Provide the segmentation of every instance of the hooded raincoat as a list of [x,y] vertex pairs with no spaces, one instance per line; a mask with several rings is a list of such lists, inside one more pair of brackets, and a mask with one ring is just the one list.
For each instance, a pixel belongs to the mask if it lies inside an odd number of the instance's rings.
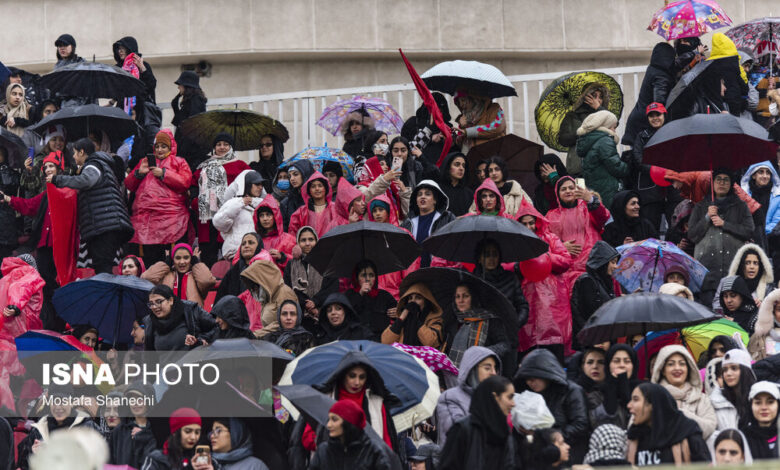
[[265,295],[262,300],[256,299],[252,293],[255,289],[251,288],[243,293],[238,297],[246,304],[250,319],[251,327],[257,337],[262,338],[267,334],[278,330],[277,314],[279,306],[286,300],[298,301],[297,297],[291,288],[284,284],[281,272],[275,263],[264,259],[260,259],[251,263],[249,267],[241,273],[242,280],[248,286],[260,286]]
[[[253,219],[256,230],[252,230],[262,235],[263,246],[265,250],[277,249],[281,255],[281,259],[275,260],[280,270],[283,270],[292,256],[293,248],[297,245],[295,236],[283,231],[283,219],[281,212],[277,203],[273,196],[268,195],[260,203],[254,211]],[[270,210],[273,216],[275,226],[263,235],[258,218],[261,211]]]
[[[445,347],[443,333],[444,329],[443,310],[437,303],[433,295],[425,284],[418,283],[409,287],[398,302],[397,311],[400,315],[409,302],[408,297],[414,293],[421,295],[426,301],[427,308],[417,313],[410,313],[404,322],[398,319],[385,329],[381,336],[382,343],[389,344],[396,342],[404,344],[428,346],[442,351]],[[413,338],[407,332],[416,333]]]
[[[305,191],[305,183],[301,187],[296,190],[291,186],[287,192],[287,196],[280,202],[280,208],[285,224],[285,230],[287,230],[289,225],[292,214],[300,207],[306,205],[302,195]],[[307,160],[300,160],[293,163],[288,167],[288,171],[294,168],[301,173],[303,182],[306,183],[315,171],[311,162]],[[289,232],[292,234],[295,232]]]
[[229,295],[222,298],[214,304],[211,314],[222,321],[228,328],[218,330],[216,339],[225,339],[242,338],[255,339],[254,335],[250,329],[250,325],[248,313],[245,304],[236,296]]
[[[512,212],[508,211],[506,201],[496,185],[490,178],[486,178],[478,188],[473,192],[473,202],[470,208],[474,210],[467,215],[494,215],[511,218],[516,211]],[[489,191],[495,194],[497,198],[497,204],[496,209],[492,212],[486,212],[482,209],[480,209],[480,195],[483,190]],[[525,200],[521,199],[521,203]]]
[[[331,229],[341,225],[345,225],[350,223],[349,219],[352,202],[356,199],[361,198],[365,203],[365,197],[363,193],[354,186],[349,183],[345,178],[339,178],[338,189],[334,203],[332,207],[332,218],[329,224],[323,233],[327,233]],[[365,213],[361,219],[367,218]],[[366,206],[366,212],[368,212],[368,206]]]
[[[311,226],[316,230],[319,237],[325,234],[334,215],[334,211],[332,203],[332,189],[327,178],[316,170],[306,181],[301,189],[301,194],[303,201],[303,205],[299,207],[291,215],[288,229],[288,233],[292,234],[296,234],[299,229],[304,226]],[[309,186],[316,180],[323,182],[325,189],[325,194],[326,206],[322,212],[316,213],[313,206],[314,202],[309,193]]]

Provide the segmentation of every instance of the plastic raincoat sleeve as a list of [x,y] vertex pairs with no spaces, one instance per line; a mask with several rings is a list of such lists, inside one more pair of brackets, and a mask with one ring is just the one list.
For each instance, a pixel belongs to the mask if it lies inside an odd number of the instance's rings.
[[604,226],[611,216],[607,208],[603,204],[600,199],[596,198],[597,199],[588,204],[588,210],[591,221],[595,229],[600,232],[603,231]]

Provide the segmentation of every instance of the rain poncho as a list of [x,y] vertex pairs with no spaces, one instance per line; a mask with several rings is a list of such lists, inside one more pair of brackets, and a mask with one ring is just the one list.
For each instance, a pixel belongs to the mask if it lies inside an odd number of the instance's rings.
[[559,207],[548,212],[546,217],[550,224],[550,231],[559,237],[562,242],[572,241],[583,246],[581,253],[573,259],[571,268],[562,275],[569,293],[577,278],[586,271],[586,265],[591,249],[596,242],[601,239],[601,232],[610,216],[609,212],[598,199],[588,202],[578,199],[573,207],[566,207],[560,202],[559,190],[562,183],[566,181],[575,181],[570,177],[562,177],[556,185],[556,196],[558,197]]
[[[350,206],[355,199],[361,198],[365,201],[365,197],[363,193],[354,186],[349,183],[345,178],[339,178],[338,191],[332,209],[332,218],[324,233],[340,225],[344,225],[350,223],[349,219],[350,213]],[[363,214],[362,220],[366,219],[366,214]],[[366,205],[366,212],[368,212],[368,208]]]
[[[490,178],[486,178],[473,194],[473,204],[470,208],[475,210],[466,215],[496,215],[511,218],[513,214],[507,213],[506,204],[504,198],[501,194],[497,186]],[[489,213],[480,209],[480,195],[483,190],[487,190],[493,192],[497,198],[497,210]],[[521,199],[522,203],[526,200]]]
[[[135,172],[140,168],[142,160],[125,179],[125,185],[128,190],[136,193],[131,220],[135,233],[130,242],[144,245],[149,244],[163,244],[176,243],[187,231],[190,215],[187,206],[187,197],[186,193],[190,186],[192,174],[188,164],[183,158],[176,156],[177,146],[176,142],[171,135],[171,151],[168,157],[157,162],[157,166],[165,170],[162,181],[149,173],[142,179],[138,179]],[[170,135],[170,131],[166,129],[161,131]]]
[[261,233],[261,228],[258,219],[259,214],[263,209],[270,210],[273,215],[275,227],[269,230],[262,238],[264,250],[269,250],[276,249],[283,255],[280,259],[275,261],[280,270],[284,270],[285,266],[292,257],[292,252],[297,243],[295,237],[283,231],[283,218],[278,204],[272,195],[265,197],[254,212],[253,220],[258,233]]
[[536,218],[536,235],[550,246],[547,255],[552,265],[552,274],[541,281],[534,282],[524,279],[522,283],[522,288],[529,305],[529,317],[527,322],[518,333],[520,351],[525,351],[536,345],[562,344],[570,348],[572,331],[571,310],[568,302],[569,292],[562,275],[569,269],[572,263],[572,259],[559,237],[550,231],[549,222],[531,204],[523,203],[516,215],[518,221],[524,216],[530,215]]
[[[304,226],[311,226],[316,230],[319,237],[325,234],[328,227],[333,217],[332,196],[332,190],[327,178],[316,170],[306,181],[301,189],[301,194],[304,204],[300,207],[291,215],[288,230],[291,235],[297,234],[298,229]],[[326,206],[322,212],[318,213],[308,206],[313,201],[309,193],[309,186],[316,180],[322,181],[325,187],[325,194]]]

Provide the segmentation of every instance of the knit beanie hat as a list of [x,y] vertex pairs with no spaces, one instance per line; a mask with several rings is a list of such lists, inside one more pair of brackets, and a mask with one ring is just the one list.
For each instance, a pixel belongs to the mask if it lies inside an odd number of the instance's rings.
[[52,138],[58,136],[64,139],[66,138],[66,132],[64,126],[60,124],[56,124],[48,127],[45,134],[44,139],[44,145],[47,145]]
[[390,210],[390,206],[384,201],[376,199],[373,199],[370,203],[370,212],[373,212],[374,208],[378,206],[383,208],[387,211],[389,212]]
[[44,159],[42,166],[48,163],[52,163],[56,166],[61,170],[65,170],[65,162],[61,151],[57,151],[49,153]]
[[577,136],[582,136],[600,128],[610,129],[618,123],[617,117],[611,112],[607,110],[602,110],[591,114],[586,117],[581,126],[577,131]]
[[176,252],[180,249],[185,249],[192,257],[193,253],[193,249],[189,244],[185,243],[180,243],[176,245],[175,245],[172,252],[171,251],[171,255],[172,259],[174,257]]
[[235,146],[234,141],[234,139],[232,135],[226,132],[219,132],[214,139],[212,144],[212,148],[216,147],[216,144],[221,141],[227,142],[230,146],[231,148]]
[[337,415],[347,422],[360,429],[364,429],[366,424],[366,419],[364,411],[353,401],[349,400],[339,400],[331,407],[330,412]]
[[202,421],[200,416],[197,411],[192,408],[180,408],[173,412],[169,420],[170,433],[174,434],[183,427],[190,425],[202,425]]
[[161,131],[156,134],[154,142],[155,144],[160,143],[162,143],[166,145],[170,148],[172,147],[171,137],[168,133]]

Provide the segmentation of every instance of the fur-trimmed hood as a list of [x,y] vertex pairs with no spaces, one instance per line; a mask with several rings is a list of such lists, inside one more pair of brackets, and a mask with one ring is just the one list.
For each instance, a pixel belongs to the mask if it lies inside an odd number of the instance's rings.
[[693,358],[687,348],[681,345],[674,344],[665,346],[658,352],[652,373],[651,382],[658,383],[662,380],[662,373],[667,359],[674,354],[679,354],[684,357],[688,366],[688,376],[686,380],[695,390],[702,390],[702,382],[699,370]]
[[765,297],[759,309],[758,315],[755,327],[754,336],[762,337],[768,335],[770,331],[774,328],[774,316],[773,311],[775,303],[780,302],[780,289],[776,289]]
[[759,259],[763,267],[763,273],[759,281],[758,287],[755,292],[756,296],[760,299],[765,299],[767,284],[774,284],[774,276],[772,263],[762,248],[754,243],[749,243],[744,245],[736,252],[729,268],[728,275],[731,276],[738,275],[739,266],[743,257],[748,250],[753,250],[759,255]]
[[674,295],[678,295],[684,293],[686,298],[692,301],[694,300],[694,296],[690,289],[683,285],[675,283],[665,283],[660,286],[659,291],[660,294]]

